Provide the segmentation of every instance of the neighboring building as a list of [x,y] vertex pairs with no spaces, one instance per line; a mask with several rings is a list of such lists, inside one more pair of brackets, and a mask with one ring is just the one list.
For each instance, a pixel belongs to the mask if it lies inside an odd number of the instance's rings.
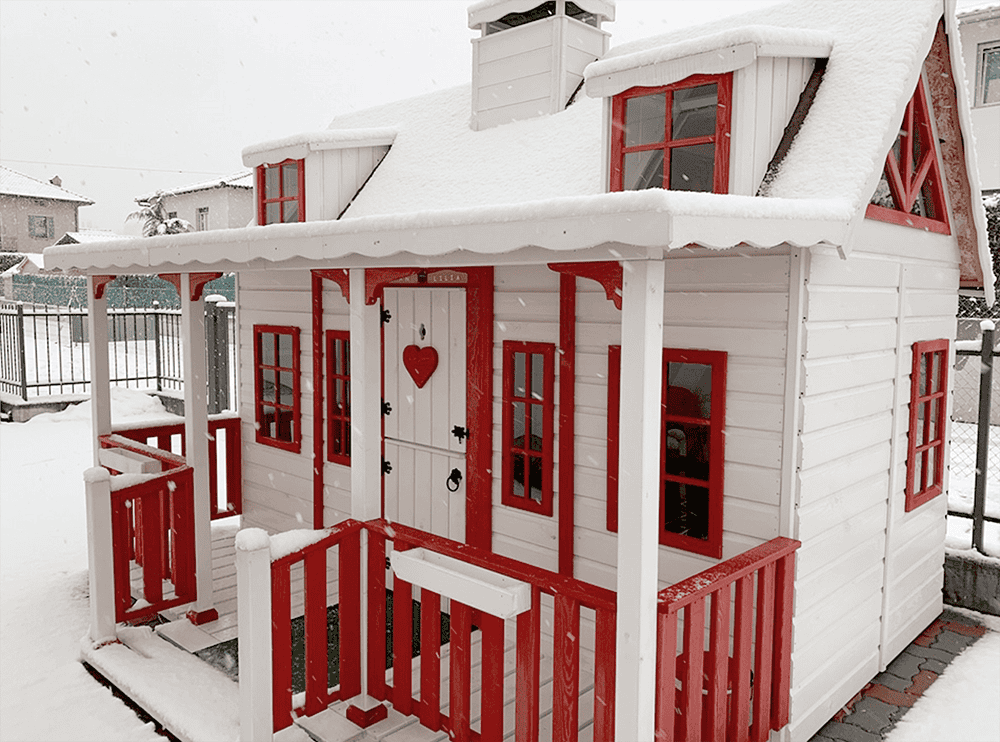
[[[238,632],[242,739],[266,739],[293,724],[348,728],[347,740],[394,708],[386,725],[429,740],[512,735],[564,739],[622,740],[703,739],[807,740],[941,614],[956,306],[960,287],[994,290],[965,88],[953,78],[960,59],[954,4],[946,0],[826,0],[783,4],[612,48],[604,25],[615,17],[611,0],[484,0],[468,8],[474,30],[472,83],[337,117],[328,129],[246,147],[242,162],[257,171],[257,224],[218,235],[184,234],[50,249],[46,262],[86,272],[95,301],[90,338],[103,337],[103,287],[116,273],[156,273],[180,286],[187,379],[202,379],[200,286],[222,270],[239,272],[241,457],[227,457],[229,476],[242,487],[242,523],[272,532],[337,526],[331,533],[244,532],[237,538],[238,589],[211,545],[212,477],[222,464],[198,382],[186,384],[185,460],[151,452],[112,435],[107,374],[94,377],[95,467],[157,474],[130,489],[89,471],[93,554],[90,664],[111,676],[138,657],[114,623],[185,605],[187,618],[156,629],[204,647]],[[304,612],[308,659],[302,713],[294,714],[288,617]],[[162,498],[129,522],[129,502],[176,491],[175,560],[160,568]],[[324,625],[329,590],[339,598],[340,686],[328,693]],[[145,583],[111,589],[113,574],[128,575],[131,527],[143,530]],[[385,676],[387,584],[394,590],[393,675]],[[412,583],[420,587],[422,656],[413,660]],[[439,610],[451,614],[450,647],[440,647]],[[132,436],[153,442],[167,431],[152,428]],[[341,538],[337,559],[321,549]],[[396,543],[387,575],[386,543]],[[162,589],[169,570],[176,593]]]
[[91,205],[93,201],[62,188],[60,179],[56,176],[49,182],[41,181],[0,165],[0,249],[7,252],[40,253],[45,248],[52,245],[58,235],[77,231],[79,227],[78,210],[80,206]]
[[984,194],[1000,191],[1000,2],[990,2],[959,12],[959,31],[969,97],[972,108],[972,122],[975,135],[981,183]]
[[[251,172],[242,172],[226,178],[206,181],[174,189],[163,191],[164,203],[169,217],[175,217],[189,222],[196,231],[202,231],[245,227],[252,223],[254,217],[253,196],[253,176]],[[150,193],[136,199],[137,202],[147,200],[156,194]]]

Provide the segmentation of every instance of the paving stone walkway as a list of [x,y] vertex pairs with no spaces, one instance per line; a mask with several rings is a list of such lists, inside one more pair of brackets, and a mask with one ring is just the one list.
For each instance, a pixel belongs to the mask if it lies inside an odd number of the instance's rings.
[[932,624],[854,697],[812,738],[809,742],[880,742],[906,712],[937,678],[954,658],[986,632],[986,628],[968,617],[947,609]]

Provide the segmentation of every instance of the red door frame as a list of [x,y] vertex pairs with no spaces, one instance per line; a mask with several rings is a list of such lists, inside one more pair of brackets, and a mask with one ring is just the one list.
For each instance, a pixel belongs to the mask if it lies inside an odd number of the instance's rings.
[[[366,304],[372,305],[380,300],[385,286],[412,275],[453,269],[466,274],[467,377],[467,425],[471,433],[468,439],[466,454],[466,543],[492,551],[492,453],[494,270],[492,266],[467,268],[439,269],[409,268],[365,269]],[[317,269],[312,271],[313,392],[314,406],[314,454],[317,465],[313,466],[314,529],[323,528],[324,450],[325,423],[323,399],[324,370],[323,359],[323,279],[333,280],[340,286],[346,300],[350,302],[348,272],[343,269]]]

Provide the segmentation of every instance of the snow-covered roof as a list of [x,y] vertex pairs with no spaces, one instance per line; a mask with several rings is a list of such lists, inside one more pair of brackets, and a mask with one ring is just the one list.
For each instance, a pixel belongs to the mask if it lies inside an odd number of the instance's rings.
[[[232,264],[242,259],[284,263],[315,257],[347,264],[398,264],[408,256],[484,262],[481,255],[507,255],[532,246],[561,251],[586,250],[607,241],[638,247],[699,245],[722,249],[744,244],[766,247],[783,243],[849,245],[849,231],[860,222],[921,71],[947,0],[802,0],[616,47],[587,71],[590,78],[605,68],[674,59],[737,43],[805,48],[829,56],[825,75],[806,118],[764,197],[656,192],[639,194],[605,193],[602,99],[580,96],[567,110],[478,131],[469,128],[470,86],[462,86],[339,116],[325,133],[308,133],[244,149],[244,164],[251,166],[266,154],[370,139],[372,132],[392,133],[392,147],[338,222],[279,225],[143,240],[131,244],[136,266],[203,264],[213,255]],[[116,267],[133,260],[117,245],[82,254],[73,246],[50,249],[60,264]],[[591,230],[560,229],[560,220],[585,219],[585,209],[591,220]],[[984,225],[981,234],[979,262],[989,266]],[[602,220],[619,225],[621,232],[608,235]]]
[[957,14],[960,23],[978,22],[984,20],[989,20],[1000,17],[1000,3],[993,0],[987,2],[983,2],[972,5],[962,7]]
[[136,198],[137,202],[146,201],[159,193],[169,197],[188,193],[229,187],[247,189],[253,189],[252,171],[241,171],[228,177],[211,179],[172,189],[147,193]]
[[242,154],[244,165],[254,167],[264,164],[275,164],[288,159],[301,159],[311,151],[385,145],[392,144],[397,132],[396,128],[376,127],[352,129],[329,129],[305,132],[248,146],[243,149]]
[[4,166],[0,165],[0,194],[52,200],[75,202],[87,205],[94,204],[91,200],[48,182],[39,180]]
[[110,230],[88,229],[77,231],[67,232],[54,244],[86,244],[98,242],[103,242],[111,240],[128,239],[128,235],[122,235]]

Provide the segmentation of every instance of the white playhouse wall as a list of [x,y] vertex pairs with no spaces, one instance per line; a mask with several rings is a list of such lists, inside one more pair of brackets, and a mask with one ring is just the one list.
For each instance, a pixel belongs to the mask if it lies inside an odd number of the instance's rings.
[[807,739],[940,613],[946,500],[944,494],[910,513],[903,512],[912,344],[918,340],[954,337],[958,279],[958,252],[954,238],[867,219],[859,226],[857,246],[846,261],[833,249],[813,248],[806,257],[806,279],[800,310],[802,318],[798,426],[801,431],[796,469],[795,537],[803,544],[798,552],[795,598],[791,720],[791,739]]

